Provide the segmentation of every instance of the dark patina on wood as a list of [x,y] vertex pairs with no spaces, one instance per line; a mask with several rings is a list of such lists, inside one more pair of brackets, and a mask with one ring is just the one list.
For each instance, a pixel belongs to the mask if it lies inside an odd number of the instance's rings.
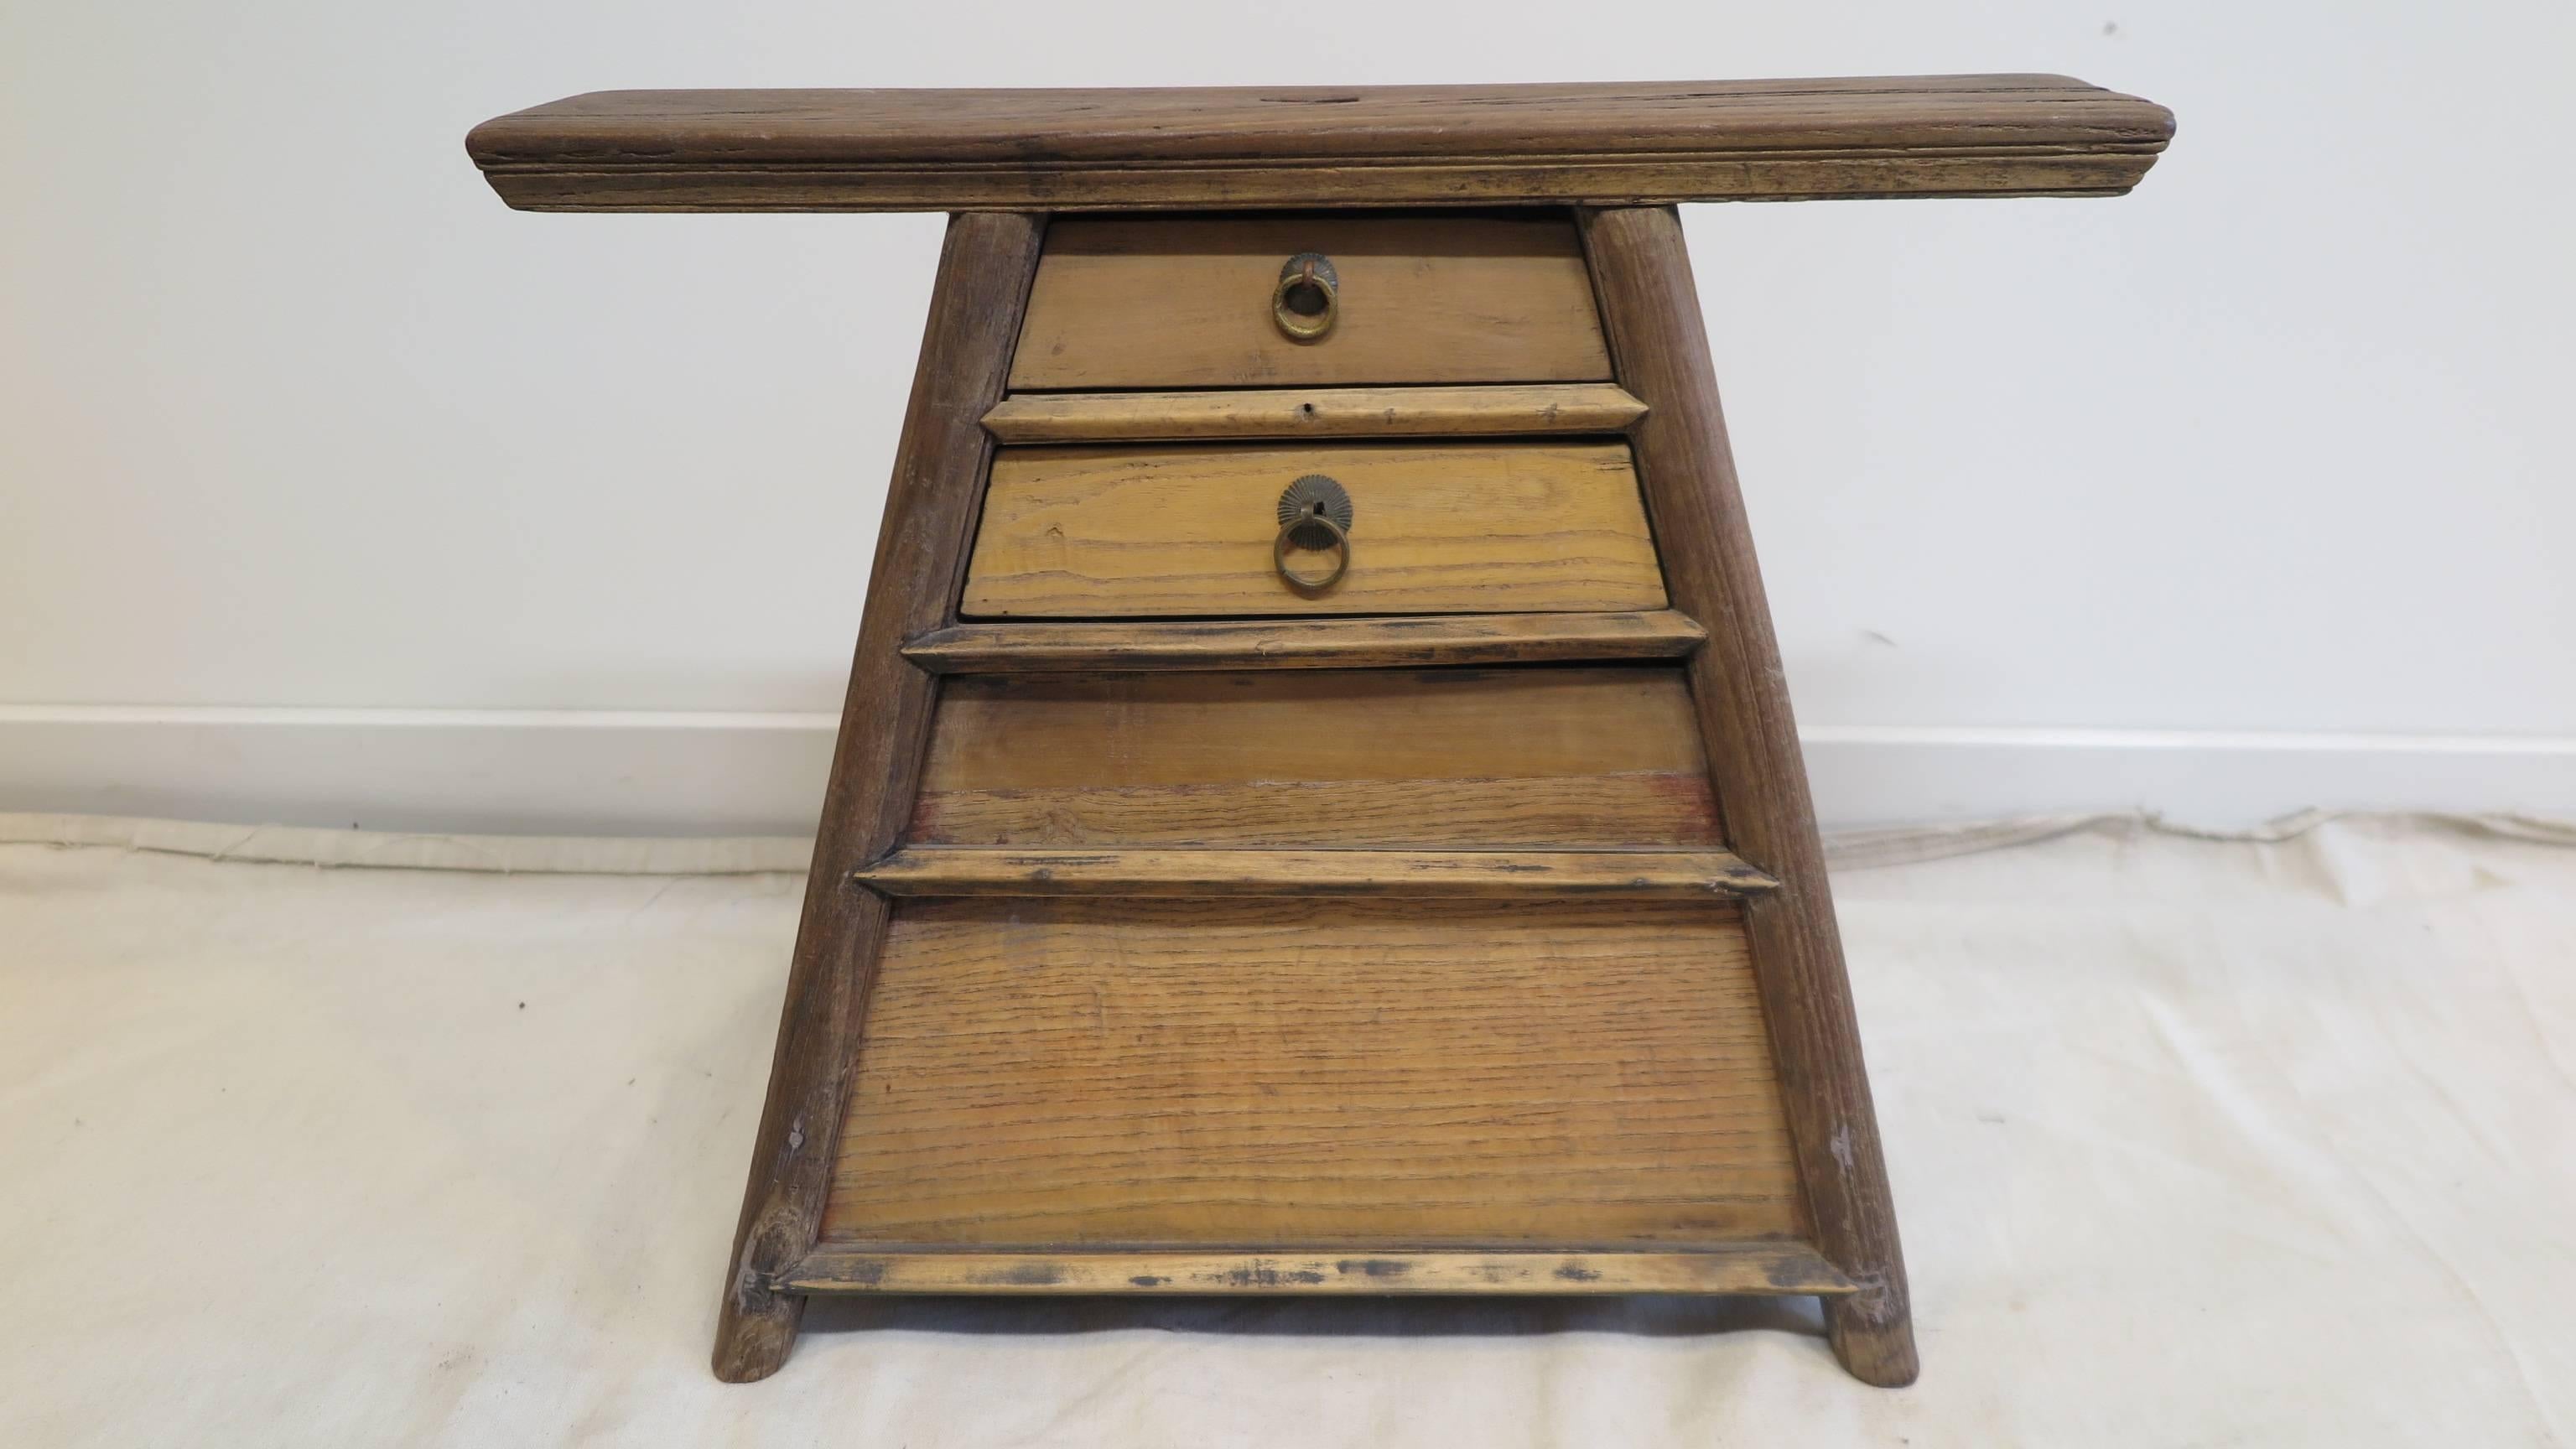
[[901,658],[903,639],[953,619],[979,487],[993,446],[979,419],[1000,396],[1008,349],[1036,265],[1042,218],[984,213],[957,218],[949,228],[898,450],[810,873],[773,1068],[721,1305],[713,1367],[728,1382],[760,1379],[777,1370],[793,1343],[804,1299],[774,1289],[778,1276],[812,1249],[819,1231],[849,1075],[857,1056],[868,987],[891,910],[884,896],[852,886],[847,876],[896,845],[914,807],[939,680]]
[[1748,522],[1742,504],[1680,221],[1669,208],[1586,211],[1581,220],[1621,381],[1650,408],[1634,435],[1640,470],[1674,602],[1708,627],[1711,639],[1687,664],[1727,839],[1738,855],[1779,879],[1782,888],[1748,901],[1746,919],[1802,1180],[1822,1252],[1861,1288],[1826,1305],[1836,1354],[1854,1375],[1881,1386],[1911,1383],[1918,1373],[1904,1266],[1810,794]]
[[468,149],[504,198],[521,209],[571,211],[1044,209],[1053,211],[1699,201],[1920,195],[2116,194],[2136,184],[2172,135],[2165,108],[2058,75],[2005,75],[1458,86],[1005,90],[634,90],[579,95],[490,120],[469,135]]

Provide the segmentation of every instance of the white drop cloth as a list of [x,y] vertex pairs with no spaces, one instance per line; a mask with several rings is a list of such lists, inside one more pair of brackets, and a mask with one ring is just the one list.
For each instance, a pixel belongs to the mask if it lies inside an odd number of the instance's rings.
[[[2525,1445],[2570,1443],[2576,1424],[2576,850],[2414,822],[2343,820],[2275,845],[2209,843],[2112,825],[1978,856],[1840,873],[1836,881],[1912,1277],[1925,1376],[1911,1391],[1870,1390],[1840,1374],[1802,1302],[824,1302],[785,1371],[759,1386],[720,1386],[706,1371],[714,1303],[766,1073],[800,887],[793,875],[554,875],[254,864],[95,846],[0,845],[0,1445],[845,1444],[874,1446],[1589,1445]],[[638,848],[606,845],[598,861],[634,869]]]

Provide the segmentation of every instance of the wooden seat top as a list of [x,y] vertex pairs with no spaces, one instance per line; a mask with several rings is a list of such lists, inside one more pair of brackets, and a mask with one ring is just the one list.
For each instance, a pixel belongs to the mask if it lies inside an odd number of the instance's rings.
[[887,211],[975,209],[1098,210],[1679,202],[1749,199],[2122,193],[2138,181],[2170,138],[2174,119],[2162,106],[2056,75],[1984,75],[1751,81],[1317,88],[607,91],[572,97],[489,120],[468,135],[469,153],[512,207],[550,211]]

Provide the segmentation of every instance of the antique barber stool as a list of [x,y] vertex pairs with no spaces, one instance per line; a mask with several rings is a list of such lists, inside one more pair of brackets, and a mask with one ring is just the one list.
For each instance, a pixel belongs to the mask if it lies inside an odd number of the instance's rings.
[[609,92],[493,119],[467,144],[503,199],[532,211],[951,211],[890,488],[714,1356],[727,1380],[777,1370],[813,1293],[1821,1294],[1835,1354],[1867,1382],[1902,1385],[1917,1372],[1899,1244],[1810,804],[1674,202],[1927,195],[2118,195],[2142,177],[2172,131],[2166,110],[2057,76],[1264,90]]

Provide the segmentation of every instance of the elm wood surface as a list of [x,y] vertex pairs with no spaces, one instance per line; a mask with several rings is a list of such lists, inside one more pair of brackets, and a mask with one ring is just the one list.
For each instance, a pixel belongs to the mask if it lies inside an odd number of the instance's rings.
[[[1273,91],[615,93],[576,98],[478,127],[468,146],[511,204],[544,209],[1197,210],[1235,215],[1062,225],[1041,278],[1038,216],[962,216],[952,223],[862,634],[715,1357],[729,1379],[776,1369],[805,1291],[1526,1291],[1559,1283],[1823,1293],[1835,1353],[1871,1383],[1915,1374],[1904,1276],[1810,809],[1676,219],[1652,203],[1696,199],[2118,192],[2145,172],[2172,132],[2169,112],[2058,76],[1978,76],[1785,82]],[[990,455],[985,416],[1046,441],[1153,428],[1271,433],[1616,428],[1631,436],[1671,588],[1648,604],[1488,602],[1496,623],[1313,618],[1314,646],[1259,623],[960,625],[963,565]],[[1768,885],[1727,901],[1496,896],[1368,899],[1391,879],[1497,891],[1513,851],[1657,854],[1620,887],[1662,889],[1675,851],[1739,858]],[[1344,309],[1322,341],[1283,345],[1266,301],[1278,261],[1328,227],[1346,243]],[[1425,395],[1364,405],[1345,389],[1618,384],[1573,414]],[[1310,388],[1298,398],[1114,398],[1107,389]],[[1576,667],[1545,662],[1590,647],[1667,654],[1681,664]],[[1312,669],[1490,655],[1512,671]],[[1580,204],[1581,267],[1561,217],[1491,209]],[[933,881],[992,897],[886,897]],[[1341,219],[1275,213],[1361,205],[1388,214]],[[1087,658],[1113,674],[1018,673]],[[1286,1170],[1264,1150],[1285,1113]],[[1260,894],[1134,898],[1159,888]],[[1588,858],[1559,881],[1603,883]]]
[[1803,1243],[1773,1240],[1674,1251],[1377,1251],[1313,1255],[1262,1250],[1216,1251],[1095,1250],[1069,1256],[1045,1252],[879,1251],[840,1246],[821,1248],[788,1273],[779,1288],[793,1292],[1015,1295],[1068,1292],[1181,1295],[1256,1294],[1351,1294],[1401,1296],[1511,1292],[1555,1295],[1692,1294],[1839,1294],[1853,1291],[1850,1282]]
[[[1002,618],[1653,610],[1668,602],[1627,445],[1619,440],[1163,445],[1006,448],[995,458],[961,610],[969,618]],[[1347,490],[1355,509],[1347,574],[1321,595],[1302,594],[1280,579],[1273,552],[1281,491],[1309,473],[1331,476]]]
[[854,874],[854,881],[893,896],[1308,897],[1505,898],[1602,896],[1709,900],[1774,889],[1778,882],[1724,851],[1634,850],[1597,852],[1171,849],[1062,849],[922,847],[898,851]]
[[1679,658],[1702,644],[1706,632],[1679,612],[1660,611],[1302,619],[1291,621],[1158,621],[962,623],[918,636],[904,647],[905,656],[924,669],[942,673],[1017,674],[1098,671],[1201,671],[1260,668],[1420,667],[1569,661]]
[[987,430],[1004,443],[1089,443],[1325,437],[1486,436],[1622,432],[1644,413],[1644,405],[1611,383],[1568,384],[1244,389],[1147,393],[1027,393],[1004,398],[984,419]]
[[[1059,220],[1051,229],[1010,376],[1013,390],[1596,381],[1609,377],[1609,365],[1579,240],[1563,211],[1506,215],[1389,217],[1330,213],[1232,218],[1094,218]],[[1305,251],[1328,255],[1340,278],[1331,330],[1311,341],[1291,339],[1277,323],[1272,298],[1284,261]]]
[[1804,1216],[1737,906],[1733,902],[1046,898],[901,902],[879,965],[822,1234],[823,1243],[1071,1249],[1082,1247],[1460,1248],[1690,1245],[1805,1237]]
[[1687,665],[1730,848],[1780,881],[1782,887],[1747,904],[1746,919],[1819,1249],[1862,1290],[1827,1303],[1828,1335],[1847,1370],[1873,1385],[1909,1384],[1918,1370],[1902,1254],[1818,833],[1780,660],[1735,471],[1680,220],[1668,207],[1587,211],[1579,215],[1622,383],[1650,406],[1632,438],[1675,604],[1707,627],[1711,638]]
[[930,210],[1016,207],[1037,210],[1681,201],[1911,195],[2115,194],[2135,184],[2173,133],[2170,111],[2060,75],[1994,75],[1520,85],[1058,90],[786,90],[608,91],[575,96],[484,122],[466,140],[470,154],[509,205],[534,210]]
[[1720,846],[1698,721],[1679,667],[1634,665],[1490,670],[1275,671],[956,678],[943,695],[907,845],[1126,846],[1598,849]]
[[939,681],[901,659],[904,639],[952,621],[981,477],[992,445],[979,420],[1001,393],[1008,350],[1037,260],[1043,220],[1020,215],[976,214],[954,218],[946,233],[909,405],[903,423],[809,877],[773,1065],[721,1304],[713,1366],[719,1379],[756,1380],[777,1370],[792,1346],[804,1300],[773,1288],[778,1274],[804,1257],[816,1240],[866,995],[889,913],[883,897],[848,886],[846,876],[893,847],[912,813]]

